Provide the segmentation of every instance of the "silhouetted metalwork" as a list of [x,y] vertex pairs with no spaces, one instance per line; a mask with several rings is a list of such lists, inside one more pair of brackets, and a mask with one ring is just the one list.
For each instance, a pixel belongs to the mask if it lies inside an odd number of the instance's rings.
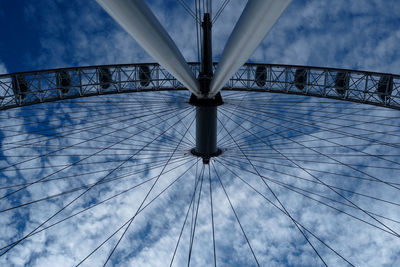
[[261,87],[265,86],[267,77],[266,75],[266,71],[267,71],[265,66],[257,66],[255,74],[255,79],[257,86]]
[[104,67],[100,67],[98,71],[99,71],[99,79],[100,85],[102,89],[108,89],[111,85],[113,81],[112,80],[112,75],[109,69],[109,68]]
[[301,68],[297,69],[296,69],[294,77],[294,83],[297,89],[302,90],[305,88],[307,81],[307,72],[305,69]]
[[392,93],[393,87],[393,77],[389,75],[385,75],[381,77],[378,84],[377,90],[379,98],[384,102],[386,102],[390,97]]
[[[272,64],[258,64],[249,63],[242,66],[225,85],[223,90],[253,91],[305,95],[364,103],[392,108],[400,110],[400,75],[342,69]],[[104,94],[124,93],[142,91],[179,90],[187,89],[169,73],[155,62],[148,64],[127,64],[100,66],[67,68],[62,70],[68,72],[71,82],[68,94],[60,94],[60,89],[57,85],[57,75],[60,69],[8,74],[0,75],[0,109],[7,109],[15,107],[59,100]],[[112,82],[107,90],[101,87],[98,77],[98,70],[103,67],[108,68],[113,78]],[[348,79],[348,87],[345,94],[338,90],[335,81],[337,74],[343,72],[347,74],[345,84]],[[299,90],[295,85],[295,74],[298,69],[306,70],[307,79],[302,81],[303,90]],[[265,85],[257,84],[257,67],[265,69]],[[200,63],[189,63],[193,72],[197,77],[200,72]],[[214,62],[214,71],[217,64]]]
[[144,87],[146,87],[150,85],[151,77],[151,72],[149,66],[145,65],[139,67],[139,73],[140,85]]
[[71,83],[71,78],[67,70],[61,70],[56,73],[56,84],[63,94],[67,94],[72,84]]
[[23,100],[24,100],[26,96],[29,89],[28,86],[28,84],[24,76],[22,75],[18,75],[18,74],[12,76],[12,87],[14,94],[17,98],[20,97],[22,101]]
[[347,73],[348,72],[338,72],[335,78],[335,88],[338,94],[343,96],[346,92],[349,87],[349,79]]

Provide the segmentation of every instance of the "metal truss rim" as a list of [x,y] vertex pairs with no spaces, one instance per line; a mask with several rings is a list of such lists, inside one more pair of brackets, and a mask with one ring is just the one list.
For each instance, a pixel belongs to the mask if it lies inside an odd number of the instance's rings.
[[[13,108],[41,103],[84,97],[121,93],[173,90],[186,90],[183,86],[170,74],[156,63],[140,63],[136,64],[117,64],[51,69],[28,72],[20,72],[0,75],[0,111]],[[265,92],[312,96],[366,104],[400,110],[400,75],[345,69],[308,66],[258,63],[246,63],[238,71],[226,84],[222,90]],[[190,65],[197,77],[200,70],[200,64],[192,61]],[[343,76],[341,82],[345,85],[341,88],[337,88],[337,78]],[[62,85],[63,75],[67,75],[68,86]],[[218,63],[214,62],[214,69]]]

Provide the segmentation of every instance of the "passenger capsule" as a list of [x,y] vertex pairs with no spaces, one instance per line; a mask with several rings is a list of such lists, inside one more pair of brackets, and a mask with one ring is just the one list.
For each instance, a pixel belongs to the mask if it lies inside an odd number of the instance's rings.
[[347,72],[339,72],[336,74],[335,81],[335,88],[338,94],[343,96],[349,87],[349,76]]
[[56,73],[56,82],[57,88],[61,89],[61,90],[63,94],[67,94],[68,93],[72,83],[71,82],[71,78],[67,70],[61,70]]
[[149,66],[144,65],[139,67],[139,73],[140,85],[144,87],[145,87],[149,86],[151,79],[151,74]]
[[378,83],[377,92],[380,99],[384,102],[385,102],[388,100],[392,93],[393,87],[393,77],[389,75],[386,75],[381,77]]
[[294,83],[297,89],[302,90],[305,88],[307,80],[307,70],[305,69],[300,68],[296,70],[294,77]]
[[267,70],[265,66],[257,66],[255,74],[255,81],[257,85],[257,86],[261,87],[265,86],[266,82],[267,74],[266,75]]
[[113,81],[112,79],[112,75],[109,69],[105,67],[102,67],[98,69],[99,77],[99,82],[102,89],[108,89]]
[[22,75],[13,75],[12,78],[12,88],[15,96],[21,96],[21,99],[25,99],[26,96],[28,91],[29,91],[28,84],[24,76]]

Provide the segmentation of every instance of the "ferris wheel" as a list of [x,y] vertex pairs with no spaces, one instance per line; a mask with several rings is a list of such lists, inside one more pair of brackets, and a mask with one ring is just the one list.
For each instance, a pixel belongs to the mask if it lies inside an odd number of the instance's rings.
[[178,1],[195,22],[199,61],[187,63],[172,39],[143,0],[96,0],[101,5],[158,63],[122,64],[54,69],[0,75],[1,162],[0,169],[0,219],[4,225],[15,225],[14,231],[1,232],[0,263],[8,265],[28,265],[99,266],[364,266],[376,263],[399,264],[400,227],[399,198],[400,150],[400,75],[336,68],[246,62],[289,4],[290,0],[249,0],[226,44],[219,63],[212,61],[212,27],[230,0],[224,0],[214,13],[210,1],[195,1],[194,10],[184,1]]

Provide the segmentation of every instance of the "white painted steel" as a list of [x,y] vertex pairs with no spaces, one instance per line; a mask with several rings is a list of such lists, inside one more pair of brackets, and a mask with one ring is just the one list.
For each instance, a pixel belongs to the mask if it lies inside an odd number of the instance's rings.
[[240,67],[245,63],[265,37],[275,23],[292,0],[249,0],[226,44],[218,67],[210,85],[210,90],[209,97],[215,96]]
[[96,0],[111,17],[121,25],[155,60],[178,80],[193,93],[198,97],[202,97],[201,95],[199,83],[172,39],[143,0]]

